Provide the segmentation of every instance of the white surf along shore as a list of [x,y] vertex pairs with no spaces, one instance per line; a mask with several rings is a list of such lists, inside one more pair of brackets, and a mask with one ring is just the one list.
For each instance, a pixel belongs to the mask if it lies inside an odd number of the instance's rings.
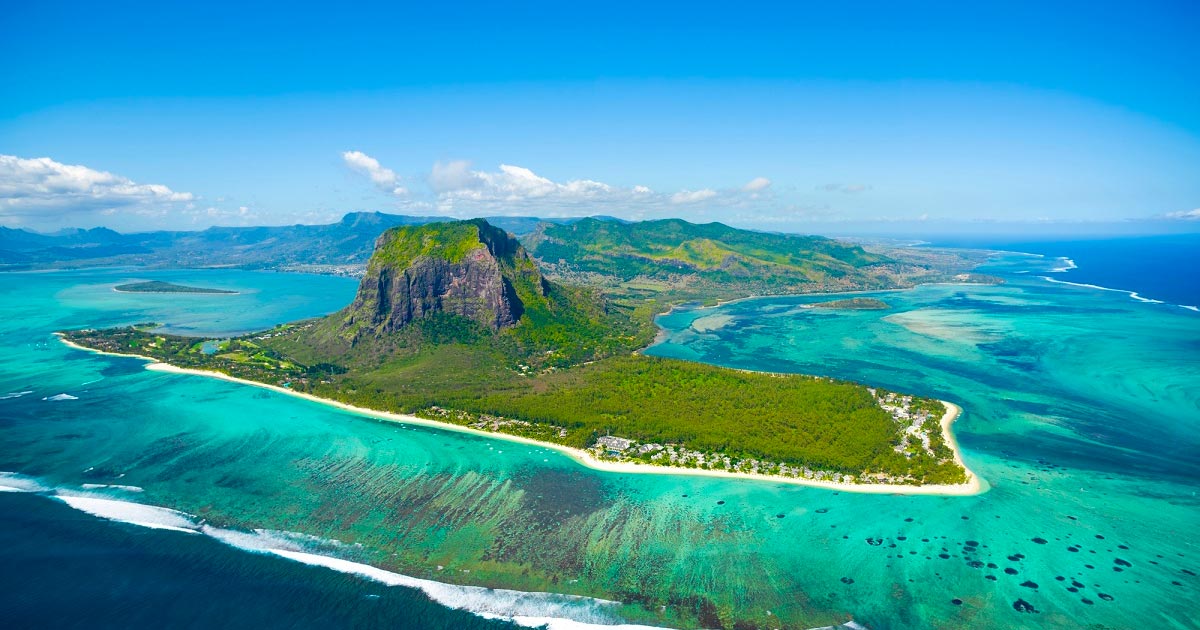
[[716,477],[783,483],[857,493],[962,496],[976,495],[986,491],[988,487],[964,462],[951,426],[961,415],[961,407],[946,401],[941,401],[947,410],[941,421],[942,432],[946,443],[954,454],[954,459],[966,473],[968,480],[966,484],[946,485],[856,484],[717,470],[705,470],[668,466],[599,460],[586,450],[498,432],[491,432],[423,418],[412,415],[383,411],[352,405],[279,386],[235,377],[220,372],[178,367],[144,355],[107,352],[76,344],[55,333],[61,342],[73,348],[102,355],[136,358],[147,361],[146,370],[209,377],[265,389],[369,417],[406,424],[428,426],[456,432],[467,433],[555,450],[565,454],[587,467],[608,472]]

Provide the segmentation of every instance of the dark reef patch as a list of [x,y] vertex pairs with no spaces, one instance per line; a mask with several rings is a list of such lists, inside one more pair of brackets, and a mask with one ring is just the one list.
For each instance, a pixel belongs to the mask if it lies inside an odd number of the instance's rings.
[[1023,613],[1038,613],[1037,609],[1030,603],[1022,599],[1018,599],[1012,603],[1012,607],[1017,611]]
[[588,514],[607,507],[612,503],[605,495],[604,486],[596,476],[575,472],[536,468],[523,468],[514,477],[514,484],[524,491],[523,502],[532,520],[542,527],[559,527],[564,519],[572,515]]

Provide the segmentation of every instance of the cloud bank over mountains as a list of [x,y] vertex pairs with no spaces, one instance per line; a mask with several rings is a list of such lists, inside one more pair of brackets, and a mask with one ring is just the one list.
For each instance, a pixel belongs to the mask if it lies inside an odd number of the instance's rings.
[[140,184],[122,176],[80,165],[63,164],[47,157],[27,159],[9,155],[0,155],[0,221],[11,223],[41,222],[52,217],[87,219],[87,215],[113,216],[118,213],[129,213],[147,217],[160,216],[171,209],[185,206],[196,199],[192,193],[175,191],[163,184]]
[[744,185],[725,189],[705,188],[664,193],[643,185],[624,187],[589,179],[578,179],[556,182],[525,167],[501,163],[496,170],[480,170],[467,160],[435,162],[428,173],[415,179],[414,185],[404,186],[394,172],[363,152],[351,150],[342,153],[343,160],[348,168],[365,176],[381,190],[394,196],[402,207],[457,216],[484,214],[536,214],[542,216],[568,216],[584,214],[611,214],[632,218],[665,213],[672,207],[709,205],[726,208],[739,206],[754,201],[766,201],[770,196],[771,180],[758,176]]

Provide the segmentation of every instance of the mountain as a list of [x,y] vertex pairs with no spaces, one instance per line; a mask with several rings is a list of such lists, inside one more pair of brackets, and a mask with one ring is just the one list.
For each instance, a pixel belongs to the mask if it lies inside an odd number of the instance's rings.
[[707,284],[752,284],[759,288],[785,292],[831,288],[857,283],[874,284],[872,268],[881,268],[895,261],[885,256],[869,253],[858,246],[823,237],[776,234],[737,229],[719,223],[695,224],[676,219],[632,223],[596,218],[588,218],[568,225],[544,224],[539,231],[524,239],[534,256],[554,266],[558,273],[593,273],[626,282],[639,277],[661,280],[682,277]]
[[[351,212],[335,223],[318,225],[235,227],[213,227],[198,231],[163,231],[123,234],[105,228],[67,229],[51,234],[40,234],[26,230],[0,227],[0,264],[12,269],[44,268],[123,264],[165,267],[231,266],[252,269],[272,269],[351,274],[359,274],[370,256],[377,238],[387,229],[398,226],[443,222],[445,217],[395,215],[376,212]],[[534,217],[499,217],[489,220],[494,225],[517,235],[532,232],[544,221]],[[560,222],[569,222],[575,219],[553,219]]]
[[344,326],[357,340],[366,334],[377,335],[393,332],[417,319],[433,313],[446,313],[463,317],[495,331],[517,324],[524,312],[526,300],[545,301],[548,285],[525,250],[510,234],[481,220],[452,223],[435,223],[389,230],[379,237],[357,294],[344,319]]
[[822,237],[741,230],[719,223],[695,224],[679,219],[633,222],[593,216],[569,224],[544,224],[521,240],[540,263],[548,278],[567,283],[600,286],[609,294],[641,299],[655,295],[665,301],[730,299],[752,295],[776,295],[817,292],[903,288],[924,282],[963,281],[963,275],[983,260],[954,251],[910,248],[866,248],[850,242]]

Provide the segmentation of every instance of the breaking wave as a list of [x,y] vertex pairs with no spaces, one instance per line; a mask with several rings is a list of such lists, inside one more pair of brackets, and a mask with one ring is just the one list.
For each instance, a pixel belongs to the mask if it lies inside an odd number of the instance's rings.
[[329,555],[360,546],[293,532],[266,530],[241,531],[214,527],[193,515],[169,508],[121,500],[96,492],[104,490],[139,492],[141,487],[94,484],[79,485],[80,490],[48,487],[34,478],[16,473],[0,472],[0,491],[42,493],[75,509],[103,519],[154,529],[174,531],[191,535],[205,535],[230,546],[249,552],[269,554],[297,562],[359,576],[388,586],[400,586],[419,590],[436,603],[449,608],[470,612],[484,618],[510,621],[522,626],[552,630],[660,630],[656,627],[624,623],[613,610],[620,602],[582,596],[458,585],[409,576]]
[[[1078,283],[1055,279],[1044,276],[1039,276],[1039,278],[1048,282],[1098,290],[1122,293],[1127,294],[1130,298],[1143,303],[1162,304],[1166,303],[1162,300],[1153,299],[1142,296],[1137,292],[1121,289],[1110,288],[1092,284],[1082,283]],[[1182,308],[1194,311],[1200,312],[1195,306],[1178,305]]]

